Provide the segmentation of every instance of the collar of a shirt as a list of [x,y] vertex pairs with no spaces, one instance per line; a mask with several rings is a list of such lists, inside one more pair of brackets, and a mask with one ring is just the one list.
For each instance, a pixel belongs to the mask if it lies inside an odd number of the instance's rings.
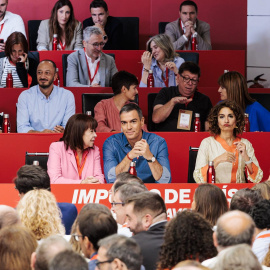
[[90,65],[95,65],[100,61],[100,57],[97,58],[94,62],[93,64],[91,60],[91,58],[87,55],[86,51],[85,53],[88,63],[92,64]]
[[[50,100],[57,94],[58,88],[58,87],[54,85],[53,88],[53,89],[50,95],[49,94],[48,100]],[[39,85],[37,85],[37,91],[38,95],[40,98],[41,99],[46,99],[46,97],[41,91]]]
[[4,22],[8,20],[10,16],[9,15],[10,12],[8,11],[6,11],[5,15],[1,22],[0,23],[1,26],[3,23],[6,23]]

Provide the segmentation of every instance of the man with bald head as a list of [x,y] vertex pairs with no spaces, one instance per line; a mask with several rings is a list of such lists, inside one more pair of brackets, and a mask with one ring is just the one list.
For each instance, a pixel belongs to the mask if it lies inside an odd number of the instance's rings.
[[0,205],[0,230],[5,227],[13,225],[20,223],[20,219],[16,210],[13,208],[9,206],[5,205]]

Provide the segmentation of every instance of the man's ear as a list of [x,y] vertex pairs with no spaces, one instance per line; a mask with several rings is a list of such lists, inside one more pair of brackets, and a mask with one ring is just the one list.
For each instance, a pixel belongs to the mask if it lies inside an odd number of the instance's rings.
[[129,90],[123,85],[121,89],[121,93],[123,93]]
[[142,127],[144,124],[145,118],[143,116],[142,119],[140,120],[141,122]]
[[150,229],[149,228],[152,224],[153,219],[152,215],[148,214],[146,214],[143,218],[142,220],[143,226],[144,229],[146,230]]
[[175,77],[176,83],[176,85],[180,85],[179,84],[180,75],[178,73]]
[[217,234],[215,231],[213,234],[213,242],[215,247],[217,248],[218,246]]
[[31,255],[31,264],[30,265],[32,270],[36,269],[35,268],[36,258],[36,252],[33,252]]
[[111,264],[112,268],[112,270],[127,270],[127,268],[124,262],[123,263],[120,259],[116,258],[115,258]]

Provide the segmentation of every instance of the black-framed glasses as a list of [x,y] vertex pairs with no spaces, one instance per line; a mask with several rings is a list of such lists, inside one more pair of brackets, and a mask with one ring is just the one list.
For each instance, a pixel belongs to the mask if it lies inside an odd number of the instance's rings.
[[92,45],[93,47],[97,48],[101,47],[102,49],[105,45],[105,43],[103,42],[98,43],[98,42],[92,44],[92,43],[87,42],[87,43]]
[[122,202],[111,202],[111,206],[114,207],[117,205],[122,205],[123,206],[126,204]]
[[100,269],[100,265],[106,263],[110,263],[115,259],[109,259],[111,260],[101,261],[96,260],[96,265],[98,269]]
[[83,236],[82,235],[72,234],[72,236],[76,239],[74,240],[79,241],[79,238],[82,237],[83,239]]
[[191,81],[192,84],[194,85],[198,83],[199,81],[199,79],[192,79],[188,77],[184,76],[180,74],[180,75],[183,79],[184,82],[189,83]]

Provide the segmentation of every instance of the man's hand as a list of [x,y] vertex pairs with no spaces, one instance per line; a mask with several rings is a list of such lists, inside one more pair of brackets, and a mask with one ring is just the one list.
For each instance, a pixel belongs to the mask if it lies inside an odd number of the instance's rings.
[[100,182],[98,181],[100,180],[92,176],[91,176],[89,177],[88,177],[80,182],[82,183],[80,184],[99,184]]
[[44,129],[44,130],[40,132],[42,133],[57,133],[55,131],[48,129]]
[[154,156],[153,155],[150,150],[149,147],[149,146],[146,140],[144,139],[139,140],[141,141],[136,142],[133,149],[134,149],[134,153],[138,156],[143,156],[144,158],[149,160],[150,159]]
[[174,106],[179,103],[184,104],[185,104],[192,101],[192,98],[187,99],[186,97],[175,97],[171,99],[171,102],[173,106]]
[[185,31],[185,35],[188,39],[191,35],[191,34],[195,33],[194,26],[193,22],[189,20],[190,21],[186,21],[184,25],[185,27],[186,33]]
[[54,127],[54,131],[57,133],[63,133],[64,131],[64,127],[60,126],[61,125],[57,125]]
[[92,84],[91,87],[101,87],[101,85],[96,83],[94,84]]

